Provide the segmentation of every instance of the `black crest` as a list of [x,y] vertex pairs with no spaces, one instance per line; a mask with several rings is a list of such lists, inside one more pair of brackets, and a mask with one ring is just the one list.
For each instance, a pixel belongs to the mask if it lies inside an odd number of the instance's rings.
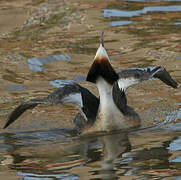
[[88,73],[86,80],[90,82],[96,83],[97,78],[101,76],[103,78],[109,83],[112,84],[116,81],[117,81],[119,77],[118,75],[113,68],[108,59],[106,51],[104,48],[104,36],[103,38],[104,33],[102,31],[100,38],[100,44],[101,44],[97,52],[97,54],[99,50],[106,54],[100,54],[100,57],[98,54],[98,57],[96,56],[92,65]]
[[101,76],[103,78],[109,83],[111,84],[115,84],[113,83],[118,80],[119,76],[118,75],[113,68],[107,59],[102,59],[98,61],[95,60],[92,65],[88,73],[86,80],[93,83],[96,83],[97,78]]

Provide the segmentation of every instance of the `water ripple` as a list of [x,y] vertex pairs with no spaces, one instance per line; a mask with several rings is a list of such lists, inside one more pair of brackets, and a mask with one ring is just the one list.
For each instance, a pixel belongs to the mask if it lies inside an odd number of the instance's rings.
[[132,17],[139,16],[143,14],[146,14],[150,12],[180,12],[181,10],[181,5],[177,5],[177,6],[172,5],[170,6],[154,6],[144,7],[144,8],[140,10],[130,11],[119,10],[113,9],[104,9],[103,11],[103,15],[105,18],[116,17]]
[[108,24],[111,26],[119,26],[128,25],[133,23],[133,21],[113,21]]
[[8,88],[8,90],[14,90],[12,91],[17,90],[24,90],[24,86],[22,85],[9,85]]
[[50,85],[55,86],[53,87],[59,88],[63,87],[68,84],[71,84],[75,82],[75,80],[52,80],[51,82],[50,80]]
[[40,58],[36,58],[36,57],[28,59],[28,63],[29,69],[37,72],[42,72],[40,71],[47,70],[42,66],[45,64],[49,62],[57,61],[58,60],[67,61],[67,62],[71,61],[71,57],[66,54],[59,54],[61,55],[56,55]]
[[27,179],[28,180],[32,179],[33,180],[38,179],[51,180],[55,178],[58,179],[62,179],[67,180],[65,179],[69,180],[68,179],[74,180],[78,180],[78,176],[77,175],[69,174],[61,173],[63,174],[52,174],[44,175],[46,174],[42,175],[40,174],[28,173],[18,172],[17,175],[21,176],[25,176],[24,177],[23,179]]

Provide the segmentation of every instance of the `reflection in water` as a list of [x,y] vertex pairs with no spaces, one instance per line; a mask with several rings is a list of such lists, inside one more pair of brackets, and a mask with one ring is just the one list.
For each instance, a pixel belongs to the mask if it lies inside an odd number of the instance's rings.
[[102,178],[105,179],[116,179],[116,173],[114,170],[114,160],[119,157],[125,152],[129,151],[131,148],[131,146],[128,137],[127,133],[126,133],[122,132],[124,133],[111,135],[101,137],[100,140],[102,141],[103,145],[103,153],[104,155],[101,164],[101,171],[100,173]]
[[181,6],[177,5],[178,6],[169,5],[171,6],[151,6],[145,7],[141,10],[129,11],[120,10],[112,9],[104,9],[103,11],[103,15],[105,18],[116,17],[131,17],[140,16],[142,14],[146,14],[150,12],[180,12],[181,10]]
[[[151,12],[179,12],[181,11],[181,7],[180,5],[174,6],[175,5],[172,5],[168,6],[152,6],[144,7],[143,9],[139,10],[128,11],[124,10],[114,9],[103,9],[103,17],[108,18],[116,18],[116,21],[112,21],[108,24],[111,26],[119,26],[128,25],[133,23],[134,22],[129,20],[131,19],[125,20],[117,20],[117,18],[130,18],[143,15],[143,14],[147,14]],[[174,25],[181,25],[181,23],[179,22],[175,22]]]
[[[158,125],[159,123],[164,124],[176,122],[181,119],[181,108],[179,108],[175,109],[175,108],[171,106],[169,107],[164,107],[159,106],[152,108],[146,111],[144,115],[144,121],[149,118],[153,117],[153,123]],[[179,107],[179,104],[178,105]]]
[[37,180],[41,179],[46,180],[61,179],[66,180],[77,180],[79,179],[77,175],[63,174],[55,174],[41,175],[30,173],[28,173],[18,172],[17,175],[25,177],[22,179],[25,180],[31,180],[29,179],[33,180]]
[[60,55],[56,55],[42,58],[38,58],[34,57],[35,58],[28,59],[28,63],[29,69],[37,72],[42,72],[40,71],[47,70],[42,66],[45,64],[49,62],[51,62],[59,60],[68,61],[68,62],[71,61],[71,57],[66,54],[62,54]]
[[[132,132],[132,136],[129,132],[122,132],[106,135],[102,134],[91,136],[82,137],[77,137],[74,131],[70,130],[52,129],[53,130],[38,132],[14,133],[7,133],[1,134],[1,140],[3,139],[5,146],[3,152],[6,148],[6,160],[1,161],[1,166],[9,162],[11,169],[17,171],[19,175],[23,176],[25,180],[29,178],[34,179],[72,179],[86,178],[92,177],[104,179],[116,179],[125,176],[144,178],[160,178],[159,170],[167,174],[165,175],[173,176],[179,172],[179,171],[174,170],[173,174],[168,174],[168,169],[172,169],[177,167],[181,157],[178,153],[180,150],[180,136],[178,136],[159,132],[151,133],[142,131],[138,132]],[[144,137],[148,137],[144,146]],[[136,137],[136,142],[131,139]],[[81,167],[81,172],[76,170]],[[162,136],[162,141],[159,140]],[[2,146],[1,148],[1,155],[2,153]]]
[[77,81],[85,81],[86,80],[86,76],[76,75],[75,74],[74,80]]
[[176,151],[181,150],[181,136],[171,142],[168,148],[170,151]]
[[[178,137],[170,143],[169,147],[167,148],[171,151],[177,151],[177,152],[181,151],[181,136]],[[177,163],[179,165],[178,163],[181,163],[181,154],[177,155],[179,156],[174,157],[169,160],[170,163]]]
[[75,80],[52,80],[51,82],[50,80],[50,85],[55,86],[53,87],[59,88],[63,87],[68,84],[71,84],[75,82]]
[[8,90],[13,90],[11,91],[18,90],[24,90],[24,86],[22,85],[9,85],[8,88]]
[[177,25],[181,26],[181,22],[176,22],[172,24]]
[[158,0],[160,1],[154,0],[126,0],[124,1],[133,2],[143,2],[147,3],[154,2],[163,2],[161,1],[166,2],[180,2],[181,0],[173,0],[175,1],[171,0]]
[[[96,135],[92,137],[77,137],[73,130],[68,130],[56,129],[37,131],[16,133],[0,133],[0,162],[1,172],[5,172],[8,176],[9,172],[14,171],[25,180],[50,179],[118,179],[181,179],[181,135],[180,131],[181,127],[181,123],[173,124],[181,118],[181,104],[179,104],[180,108],[176,111],[171,108],[160,108],[159,103],[162,107],[162,101],[169,101],[173,97],[160,101],[147,110],[147,117],[152,118],[153,116],[155,122],[160,122],[163,117],[163,123],[170,123],[160,131],[128,133],[124,132],[110,135]],[[165,64],[180,81],[179,67],[181,58],[180,51],[180,19],[181,5],[175,2],[181,2],[181,0],[164,0],[160,1],[140,0],[125,0],[123,1],[110,1],[105,9],[103,2],[94,2],[95,5],[81,3],[79,8],[84,10],[85,17],[80,14],[81,21],[72,22],[74,26],[78,25],[78,30],[75,34],[74,28],[71,28],[72,17],[68,12],[68,0],[65,4],[67,17],[63,18],[70,25],[68,35],[63,27],[63,23],[58,22],[57,26],[49,31],[46,26],[39,26],[42,30],[45,28],[47,32],[54,32],[57,28],[59,33],[52,33],[47,36],[45,31],[41,31],[44,36],[40,36],[42,42],[50,40],[49,35],[57,42],[57,36],[61,43],[64,38],[69,42],[57,48],[59,52],[67,52],[78,59],[84,58],[85,67],[90,64],[89,60],[95,55],[98,34],[94,27],[105,27],[106,34],[109,36],[109,44],[112,48],[110,55],[118,55],[113,51],[114,47],[118,47],[116,43],[124,47],[121,51],[125,53],[126,61],[120,61],[120,67],[135,66],[146,66],[156,64]],[[1,62],[2,68],[2,83],[8,81],[18,84],[9,86],[7,90],[23,90],[24,86],[19,85],[27,79],[32,79],[32,75],[26,72],[22,66],[23,72],[16,70],[15,66],[20,63],[23,59],[17,60],[16,55],[11,62],[17,62],[11,67],[9,67],[11,61]],[[59,55],[41,58],[32,58],[28,60],[29,69],[38,72],[45,70],[44,65],[49,62],[60,60],[71,61],[70,56],[64,57],[64,53]],[[5,40],[1,43],[2,55],[8,51],[17,52],[19,54],[31,55],[35,53],[27,47],[30,46],[19,46],[24,38],[20,33],[18,42],[12,39],[10,44]],[[71,82],[55,80],[49,83],[56,87],[60,87],[62,83],[70,83],[76,81],[83,81],[85,77],[76,76]],[[100,13],[103,6],[102,14],[105,18],[109,18],[109,26],[121,26],[135,23],[136,26],[124,27],[118,27],[110,28],[105,26],[105,19],[101,21],[102,18]],[[4,114],[5,110],[9,105],[5,106],[3,98],[13,98],[13,96],[6,97],[1,90],[1,115]],[[37,52],[41,50],[37,45],[36,40],[32,42],[38,50],[35,54],[36,57],[41,56]],[[178,104],[180,91],[172,94]],[[87,38],[87,33],[83,34],[85,28],[80,26],[82,22],[85,23],[86,31],[90,30]],[[46,46],[48,52],[54,51],[56,47],[52,46],[51,50]],[[149,53],[144,56],[144,48],[149,49]],[[127,35],[127,30],[132,36],[125,36],[125,42],[122,33]],[[36,128],[34,124],[29,123],[27,127]],[[73,66],[79,68],[79,59]],[[134,45],[135,39],[137,43],[135,47],[130,46],[128,42]],[[15,94],[15,98],[18,102],[20,97]],[[30,96],[34,96],[30,90],[28,92]],[[158,91],[158,96],[161,95],[162,91]],[[18,131],[17,127],[11,130]],[[140,40],[140,35],[145,37]],[[147,2],[145,3],[133,3],[135,2]],[[26,31],[22,29],[22,35]],[[123,43],[119,40],[123,37]],[[43,79],[37,79],[40,83]],[[28,31],[33,32],[30,27]],[[139,54],[135,53],[140,49]],[[156,89],[157,85],[151,88]],[[174,103],[172,107],[177,107]],[[177,12],[175,13],[166,13],[168,12]],[[131,54],[126,52],[135,52]],[[177,62],[172,55],[176,57]],[[79,17],[74,15],[78,20]],[[84,74],[83,70],[80,74]],[[22,42],[27,44],[27,41]]]
[[109,23],[111,27],[112,26],[119,26],[128,25],[133,23],[133,21],[113,21]]
[[[94,137],[84,137],[76,138],[72,143],[73,137],[69,140],[58,134],[64,134],[60,131],[54,139],[54,142],[56,139],[56,144],[52,141],[48,141],[52,138],[47,138],[47,141],[43,140],[40,143],[40,136],[36,136],[36,133],[18,133],[20,134],[7,133],[3,134],[4,138],[4,144],[6,144],[8,148],[7,150],[8,154],[12,157],[13,161],[11,168],[17,170],[19,175],[26,177],[30,177],[33,179],[40,178],[44,179],[45,178],[49,179],[53,178],[68,178],[77,179],[77,175],[72,174],[68,172],[68,170],[77,166],[83,166],[90,163],[90,164],[101,160],[101,166],[97,173],[100,174],[103,179],[111,179],[117,177],[114,168],[114,161],[117,157],[121,157],[122,154],[130,149],[130,144],[127,133],[123,132],[118,134],[106,135]],[[44,131],[44,136],[47,137],[51,131],[47,131],[47,135]],[[51,133],[55,135],[56,133],[52,131]],[[57,142],[58,140],[60,143]]]
[[64,85],[71,84],[75,82],[85,81],[86,77],[84,76],[80,76],[76,75],[74,79],[75,80],[53,80],[49,82],[50,84],[51,85],[57,88],[60,88],[64,86]]

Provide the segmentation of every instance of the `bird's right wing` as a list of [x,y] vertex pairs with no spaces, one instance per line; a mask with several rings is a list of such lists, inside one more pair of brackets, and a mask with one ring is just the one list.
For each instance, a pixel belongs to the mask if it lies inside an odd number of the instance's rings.
[[75,105],[80,111],[79,116],[74,120],[75,124],[81,125],[80,124],[80,118],[85,121],[82,123],[92,124],[95,120],[96,117],[99,104],[99,99],[94,95],[87,89],[75,83],[71,83],[73,84],[65,84],[50,94],[46,97],[41,99],[32,99],[19,105],[9,116],[4,128],[6,128],[16,120],[22,114],[27,110],[29,109],[33,109],[35,107],[39,104],[53,104],[57,105],[60,104],[71,103]]

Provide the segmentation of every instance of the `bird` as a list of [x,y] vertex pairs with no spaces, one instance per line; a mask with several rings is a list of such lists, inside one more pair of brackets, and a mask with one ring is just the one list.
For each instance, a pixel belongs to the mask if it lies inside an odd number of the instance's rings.
[[141,83],[143,81],[155,79],[159,79],[167,85],[173,88],[177,88],[178,86],[177,82],[174,80],[172,78],[165,68],[161,66],[157,66],[141,68],[131,68],[129,69],[116,71],[111,64],[110,59],[104,46],[104,32],[101,32],[100,40],[100,44],[98,48],[92,64],[87,74],[86,81],[93,83],[97,86],[99,97],[96,96],[87,89],[77,83],[73,82],[69,84],[63,84],[57,89],[46,97],[45,98],[31,99],[19,105],[9,116],[3,128],[5,129],[23,114],[26,110],[35,108],[37,105],[42,104],[52,105],[53,104],[58,105],[67,103],[71,103],[75,105],[75,107],[79,109],[79,111],[73,121],[77,129],[82,133],[89,133],[103,131],[110,132],[110,131],[127,129],[141,127],[141,120],[140,116],[136,113],[132,107],[128,106],[127,101],[127,96],[126,92],[129,87],[135,84]]

